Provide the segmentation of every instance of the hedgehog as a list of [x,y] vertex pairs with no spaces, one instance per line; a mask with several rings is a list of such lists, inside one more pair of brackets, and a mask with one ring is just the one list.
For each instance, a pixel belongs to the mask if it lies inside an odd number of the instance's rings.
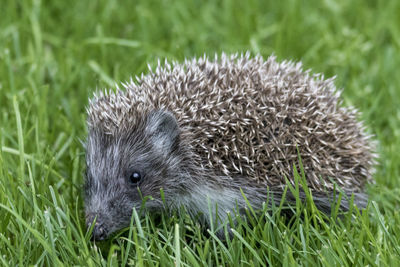
[[[212,59],[205,56],[184,61],[160,64],[153,70],[149,65],[149,73],[123,84],[124,89],[117,88],[98,92],[89,101],[87,124],[85,198],[86,224],[93,227],[92,238],[96,240],[104,240],[117,231],[129,226],[133,208],[139,209],[144,205],[147,212],[157,212],[184,208],[189,214],[207,223],[214,219],[224,221],[230,212],[245,209],[248,202],[254,209],[260,209],[267,202],[280,201],[285,194],[285,201],[292,204],[297,198],[286,189],[288,182],[295,184],[293,170],[302,167],[306,176],[306,184],[318,209],[329,213],[336,195],[336,190],[340,189],[344,196],[339,205],[341,210],[347,211],[351,202],[360,208],[365,208],[368,198],[365,192],[365,185],[372,182],[375,158],[372,139],[359,119],[359,113],[355,108],[342,106],[340,91],[335,88],[334,78],[324,79],[323,74],[313,74],[302,69],[302,64],[290,61],[278,62],[274,55],[265,60],[262,56],[246,54],[223,54]],[[216,209],[209,218],[209,204]],[[300,199],[305,200],[305,191],[300,191]],[[143,202],[145,196],[152,197]]]

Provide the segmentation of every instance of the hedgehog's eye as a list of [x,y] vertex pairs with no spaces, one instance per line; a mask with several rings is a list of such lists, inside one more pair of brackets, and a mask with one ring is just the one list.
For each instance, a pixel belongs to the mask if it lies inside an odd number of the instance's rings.
[[133,171],[130,176],[129,178],[131,183],[136,184],[140,181],[142,177],[140,172],[137,171]]

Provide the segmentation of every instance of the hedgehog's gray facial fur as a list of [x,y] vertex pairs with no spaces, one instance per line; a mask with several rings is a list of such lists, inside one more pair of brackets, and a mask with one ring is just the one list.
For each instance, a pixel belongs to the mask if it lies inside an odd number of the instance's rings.
[[[93,233],[94,239],[101,240],[105,238],[111,233],[129,225],[132,208],[140,208],[142,201],[141,196],[158,196],[160,188],[164,188],[166,180],[162,177],[172,177],[177,171],[177,163],[173,164],[174,152],[179,148],[179,127],[173,115],[165,111],[152,111],[145,121],[133,126],[130,131],[126,131],[115,136],[98,129],[94,128],[89,131],[87,146],[87,173],[85,190],[86,198],[86,219],[89,226],[96,217],[96,223]],[[132,184],[129,178],[133,171],[140,171],[142,178],[138,184]],[[149,207],[156,204],[151,202]]]

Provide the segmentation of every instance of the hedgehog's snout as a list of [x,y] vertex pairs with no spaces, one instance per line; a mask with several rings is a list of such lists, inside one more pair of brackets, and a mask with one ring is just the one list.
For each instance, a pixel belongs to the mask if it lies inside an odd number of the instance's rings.
[[94,241],[101,241],[106,239],[107,237],[107,230],[104,225],[102,225],[96,224],[93,229],[92,235],[91,239]]
[[104,222],[101,220],[97,214],[90,214],[92,215],[87,215],[86,220],[87,227],[89,230],[93,223],[93,222],[96,224],[94,224],[92,233],[91,238],[92,241],[100,241],[105,240],[108,236],[108,229]]

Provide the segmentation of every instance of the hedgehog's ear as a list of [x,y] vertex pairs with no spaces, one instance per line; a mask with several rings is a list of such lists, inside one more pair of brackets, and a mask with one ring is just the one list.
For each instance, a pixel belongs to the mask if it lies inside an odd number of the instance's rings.
[[178,144],[179,140],[179,127],[174,115],[167,111],[158,110],[152,112],[148,115],[146,129],[147,132],[150,137],[153,144],[157,150],[164,153],[168,153],[172,151]]

